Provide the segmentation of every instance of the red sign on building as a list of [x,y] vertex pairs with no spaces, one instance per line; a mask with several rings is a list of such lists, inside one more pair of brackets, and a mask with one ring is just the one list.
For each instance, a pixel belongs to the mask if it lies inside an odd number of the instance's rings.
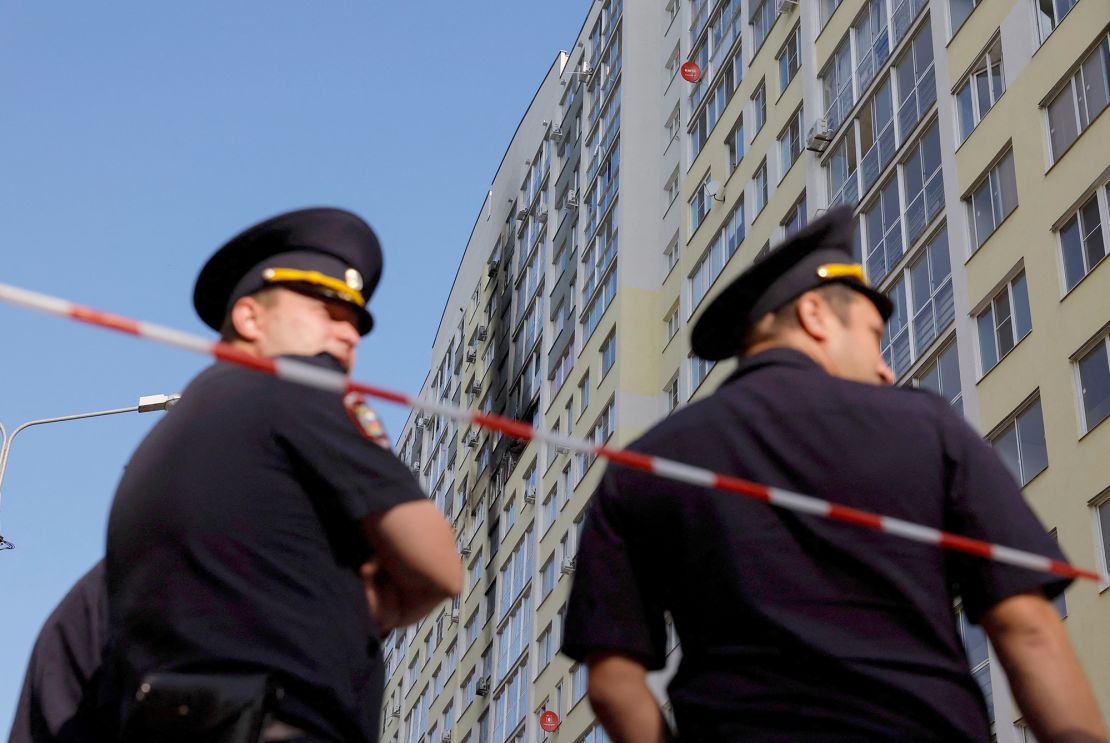
[[680,66],[680,73],[683,78],[689,82],[696,82],[701,79],[702,72],[699,66],[694,61],[688,61]]
[[559,717],[555,712],[548,710],[541,713],[539,721],[541,728],[547,732],[554,732],[559,727]]

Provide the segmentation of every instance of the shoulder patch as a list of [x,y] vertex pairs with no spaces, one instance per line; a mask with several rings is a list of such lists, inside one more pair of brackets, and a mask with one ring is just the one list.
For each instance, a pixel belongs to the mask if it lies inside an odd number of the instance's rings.
[[343,402],[350,418],[362,435],[387,451],[392,449],[391,442],[379,418],[363,394],[356,392],[351,392],[344,397]]

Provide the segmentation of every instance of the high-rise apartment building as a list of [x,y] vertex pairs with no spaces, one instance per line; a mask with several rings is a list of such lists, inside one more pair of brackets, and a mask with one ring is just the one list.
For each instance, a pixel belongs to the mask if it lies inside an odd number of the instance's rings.
[[[830,204],[850,204],[858,214],[857,253],[870,278],[896,305],[882,347],[901,384],[928,387],[949,399],[1002,455],[1037,512],[1076,563],[1107,568],[1110,543],[1110,412],[1110,274],[1101,264],[1110,241],[1110,119],[1101,115],[1110,100],[1110,12],[1104,0],[607,0],[592,4],[571,52],[558,54],[511,140],[464,251],[433,347],[424,395],[519,418],[549,429],[622,446],[670,410],[720,384],[732,363],[709,364],[690,355],[687,333],[704,302],[762,253]],[[562,618],[585,508],[604,463],[414,413],[399,438],[400,454],[456,526],[467,582],[458,601],[387,641],[383,741],[604,741],[585,698],[586,671],[558,654]],[[1109,587],[1082,583],[1056,601],[1105,710],[1110,708]],[[964,620],[955,607],[974,673],[987,696],[998,741],[1031,740],[982,631]],[[559,731],[545,734],[538,724],[543,710],[559,715]],[[689,83],[678,71],[686,60],[697,63],[701,78]],[[654,682],[663,700],[664,674]]]

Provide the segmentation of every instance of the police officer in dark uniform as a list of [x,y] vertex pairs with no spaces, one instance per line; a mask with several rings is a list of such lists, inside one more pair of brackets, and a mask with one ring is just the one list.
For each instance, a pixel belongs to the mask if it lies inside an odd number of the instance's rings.
[[[119,485],[109,518],[106,556],[111,635],[106,667],[105,719],[123,740],[255,740],[372,741],[377,738],[383,676],[379,643],[386,631],[415,621],[461,588],[461,568],[452,529],[398,458],[367,401],[302,386],[235,365],[217,362],[191,382],[178,405],[153,429],[135,452]],[[365,306],[380,277],[382,262],[378,241],[368,225],[352,213],[336,209],[309,209],[276,216],[234,237],[210,259],[197,280],[193,303],[202,319],[238,350],[261,357],[290,358],[328,370],[349,372],[359,340],[374,324]]]
[[44,623],[33,648],[9,738],[9,743],[84,743],[95,740],[95,719],[97,692],[101,674],[102,649],[107,635],[108,612],[103,561],[99,561],[77,581]]
[[[1068,581],[785,510],[732,494],[659,479],[643,472],[610,464],[588,510],[567,611],[563,653],[589,664],[590,701],[614,741],[654,741],[665,735],[665,722],[645,682],[645,673],[665,666],[665,611],[671,614],[681,643],[682,659],[668,690],[682,741],[837,741],[876,740],[989,741],[990,732],[983,698],[971,675],[952,612],[958,596],[970,621],[982,623],[1003,663],[1026,720],[1043,741],[1073,733],[1088,741],[1106,739],[1096,703],[1049,599],[1063,591]],[[739,366],[712,395],[671,415],[633,444],[631,449],[1060,559],[1060,552],[1025,503],[1015,482],[992,451],[941,398],[929,392],[896,388],[878,347],[891,302],[868,286],[861,267],[851,262],[851,210],[837,209],[815,222],[747,270],[715,298],[692,330],[693,351],[709,361],[739,356]]]

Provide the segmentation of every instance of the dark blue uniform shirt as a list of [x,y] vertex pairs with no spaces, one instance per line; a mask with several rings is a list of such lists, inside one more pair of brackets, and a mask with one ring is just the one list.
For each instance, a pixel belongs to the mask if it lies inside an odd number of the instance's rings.
[[[1038,587],[1056,596],[1069,582],[876,532],[779,509],[737,495],[683,484],[611,464],[588,510],[567,613],[563,652],[580,661],[595,651],[616,650],[659,670],[665,662],[665,610],[674,617],[683,657],[669,690],[680,734],[687,740],[887,740],[987,741],[990,737],[983,698],[970,674],[952,610],[958,594],[972,622],[1002,598]],[[632,449],[973,537],[1061,558],[1060,553],[1024,501],[1016,483],[993,452],[949,405],[933,393],[867,385],[832,377],[797,350],[774,349],[746,359],[713,395],[674,413],[632,445]]]
[[[137,449],[117,490],[108,525],[107,563],[112,655],[107,663],[110,685],[119,700],[130,700],[142,676],[153,671],[212,673],[270,671],[287,692],[277,712],[280,718],[330,740],[376,740],[383,682],[378,629],[372,621],[357,567],[372,554],[359,520],[397,505],[425,497],[410,471],[391,451],[370,439],[353,420],[337,394],[312,389],[221,362],[203,371]],[[339,370],[331,356],[302,360]]]

